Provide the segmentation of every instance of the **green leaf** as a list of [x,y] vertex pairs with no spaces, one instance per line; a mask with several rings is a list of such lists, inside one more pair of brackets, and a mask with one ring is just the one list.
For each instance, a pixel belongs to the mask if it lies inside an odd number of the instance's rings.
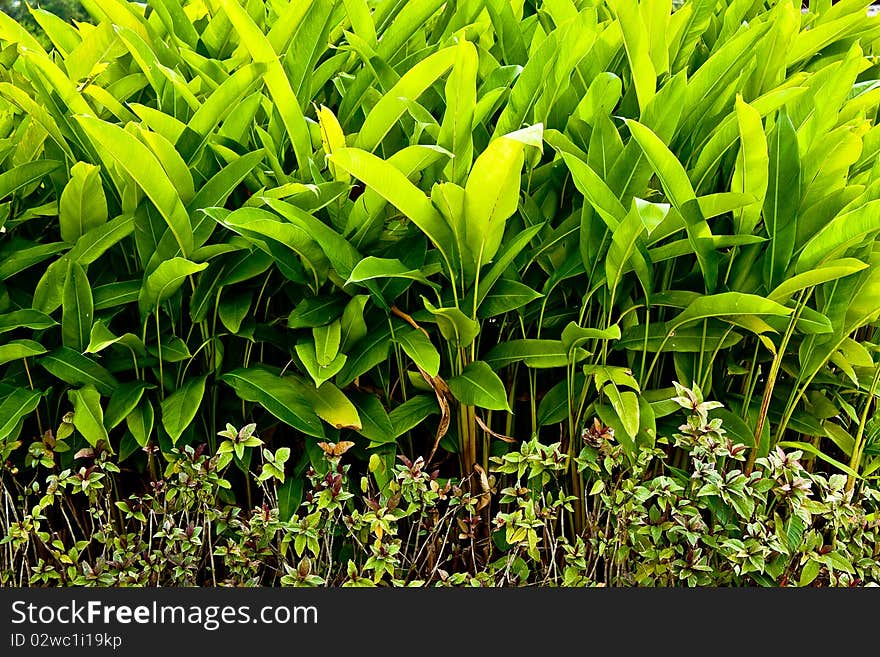
[[12,361],[43,354],[48,350],[36,341],[24,339],[10,341],[4,344],[0,345],[0,366]]
[[155,416],[153,407],[149,400],[145,399],[127,415],[125,419],[127,428],[134,437],[138,445],[145,447],[150,439],[154,426]]
[[464,199],[465,241],[479,266],[490,263],[501,245],[507,219],[517,210],[525,146],[530,145],[540,149],[543,142],[543,126],[538,124],[494,139],[475,161],[467,180]]
[[685,310],[667,323],[670,331],[675,331],[680,327],[699,320],[710,318],[735,318],[741,315],[752,315],[789,316],[793,311],[772,300],[756,295],[733,292],[712,295],[699,297],[692,301]]
[[10,277],[21,272],[34,265],[44,261],[59,252],[67,249],[67,245],[63,243],[49,243],[26,247],[19,245],[10,253],[3,253],[0,263],[0,281],[4,281]]
[[580,326],[575,322],[571,322],[562,330],[561,340],[565,348],[567,353],[591,340],[619,340],[621,336],[620,328],[616,323],[606,329],[586,328]]
[[295,329],[304,328],[311,328],[327,324],[340,316],[344,308],[344,301],[337,296],[326,296],[322,297],[307,297],[300,302],[289,315],[287,324],[289,328]]
[[339,372],[347,361],[347,356],[344,354],[338,354],[324,364],[320,363],[316,351],[316,343],[308,341],[299,342],[295,347],[296,352],[316,386],[320,386]]
[[479,323],[468,317],[458,307],[448,307],[438,308],[425,298],[421,297],[426,309],[433,315],[444,338],[452,342],[455,347],[465,347],[473,342],[480,330]]
[[397,121],[406,112],[406,100],[416,100],[441,76],[452,67],[456,60],[458,47],[446,47],[426,57],[411,67],[368,113],[362,125],[355,144],[357,148],[373,152]]
[[292,377],[294,385],[302,396],[307,400],[319,417],[336,429],[342,429],[346,428],[359,430],[363,427],[357,410],[350,400],[336,386],[329,382],[324,382],[319,388],[307,381]]
[[476,47],[467,40],[461,39],[456,49],[455,61],[445,87],[445,110],[438,138],[438,144],[455,155],[450,164],[450,181],[460,185],[464,184],[473,159],[473,127],[474,111],[477,100],[477,79],[479,59]]
[[440,366],[440,355],[428,336],[421,330],[413,328],[401,329],[395,333],[395,340],[409,357],[423,370],[430,376],[434,377],[438,375]]
[[346,284],[386,278],[399,278],[413,280],[438,289],[439,285],[429,280],[423,271],[409,268],[398,259],[390,258],[380,258],[369,256],[360,261],[351,272]]
[[280,60],[272,45],[248,13],[237,0],[221,0],[221,6],[238,34],[241,45],[248,50],[254,62],[265,64],[267,68],[264,78],[267,87],[293,147],[297,163],[300,168],[305,168],[309,161],[311,150],[311,143],[308,127],[299,101],[296,97]]
[[49,160],[39,160],[31,162],[26,162],[6,171],[0,175],[0,200],[4,199],[8,196],[29,185],[47,176],[60,166],[60,162]]
[[386,361],[392,340],[390,327],[386,324],[370,332],[352,345],[349,351],[350,356],[336,378],[336,383],[343,387],[347,386],[358,377],[364,374],[374,367]]
[[309,400],[305,398],[293,377],[282,377],[258,366],[233,370],[221,376],[221,381],[231,386],[235,391],[238,397],[246,401],[258,403],[273,415],[290,426],[310,436],[324,438],[324,430]]
[[[562,342],[558,340],[538,339],[517,339],[500,343],[491,348],[484,356],[485,362],[494,370],[498,370],[508,365],[518,362],[524,362],[526,366],[534,368],[543,368],[564,367],[569,363],[568,354]],[[580,360],[588,355],[586,351],[580,350],[576,357]]]
[[0,334],[13,330],[21,328],[27,328],[35,330],[39,330],[54,327],[58,323],[45,313],[32,309],[25,309],[2,314],[0,314]]
[[142,381],[132,381],[120,385],[111,396],[104,417],[104,426],[109,430],[115,428],[133,412],[139,403],[145,390],[154,388],[155,386]]
[[798,291],[816,286],[826,282],[840,279],[868,268],[868,264],[854,258],[843,258],[827,262],[816,268],[788,278],[769,293],[768,298],[779,303],[785,303]]
[[161,303],[172,296],[183,284],[187,277],[204,270],[208,265],[207,263],[198,264],[180,257],[176,257],[161,263],[151,274],[146,277],[140,291],[138,299],[139,308],[142,315],[148,315],[158,308]]
[[734,231],[738,234],[752,234],[761,217],[761,210],[768,190],[769,174],[769,160],[768,147],[760,113],[738,95],[735,108],[741,144],[731,184],[731,190],[752,195],[755,199],[753,203],[734,211]]
[[21,419],[27,416],[36,409],[42,396],[43,392],[20,388],[16,388],[0,401],[0,439],[5,439],[14,432]]
[[[492,288],[478,308],[478,318],[483,319],[504,314],[523,307],[536,300],[543,297],[541,293],[517,281],[506,279],[500,279]],[[467,307],[467,300],[464,305]]]
[[388,414],[378,398],[373,395],[362,393],[351,394],[351,400],[355,407],[362,425],[359,433],[370,440],[370,447],[394,442],[397,435],[394,431],[394,427]]
[[134,217],[130,215],[121,215],[109,221],[94,227],[79,238],[69,253],[69,259],[85,267],[95,261],[109,249],[133,232],[135,228]]
[[764,262],[764,279],[769,289],[781,283],[791,258],[797,231],[797,214],[800,201],[801,170],[798,149],[798,140],[796,131],[787,113],[783,109],[777,118],[776,127],[771,138],[769,148],[769,181],[764,206],[764,224],[771,241]]
[[68,394],[74,410],[73,423],[75,427],[93,447],[97,447],[100,443],[109,448],[109,437],[104,424],[104,417],[100,402],[100,394],[94,386],[87,385],[77,390],[71,390]]
[[329,158],[336,166],[340,167],[372,189],[406,216],[444,253],[448,262],[452,262],[450,255],[454,237],[449,227],[427,196],[412,183],[407,178],[399,169],[369,152],[354,148],[344,148],[333,153]]
[[629,437],[635,439],[636,435],[639,431],[639,399],[634,392],[627,391],[621,392],[614,383],[610,383],[601,389],[608,398],[624,429]]
[[648,31],[643,20],[639,5],[625,0],[618,0],[609,3],[613,10],[622,33],[625,50],[629,61],[632,78],[638,100],[639,106],[643,113],[656,91],[657,74],[650,55],[650,41]]
[[119,384],[113,375],[90,358],[68,347],[62,347],[39,358],[39,364],[51,374],[69,385],[80,386],[93,385],[102,395],[109,396]]
[[366,303],[369,299],[369,295],[356,295],[347,303],[343,311],[341,319],[341,349],[347,352],[350,346],[362,338],[367,334],[367,327],[364,318],[364,311]]
[[648,161],[660,180],[666,195],[685,221],[689,241],[698,259],[708,293],[713,292],[717,284],[718,272],[718,256],[712,247],[712,233],[699,208],[695,193],[681,163],[657,135],[639,122],[627,119],[626,123]]
[[416,395],[394,409],[388,414],[393,427],[393,433],[396,438],[416,427],[428,417],[433,414],[438,414],[440,410],[435,396],[423,395]]
[[218,315],[223,325],[230,333],[235,334],[239,332],[242,323],[251,309],[252,295],[249,293],[228,295],[220,301],[218,308]]
[[185,257],[193,248],[193,235],[189,218],[178,194],[158,160],[148,148],[135,137],[117,126],[86,115],[75,117],[98,149],[107,152],[114,162],[130,175],[153,203],[173,234],[180,250]]
[[161,402],[161,412],[162,424],[172,441],[175,445],[184,431],[192,422],[196,416],[204,396],[207,375],[202,375],[188,380],[176,391]]
[[483,361],[474,361],[466,366],[460,375],[450,378],[447,382],[450,390],[455,398],[464,405],[475,406],[492,410],[501,410],[510,412],[505,388],[503,382],[487,363]]
[[806,243],[797,260],[796,271],[802,273],[814,269],[830,260],[843,254],[848,249],[863,243],[869,236],[880,231],[880,200],[874,200],[847,212],[839,214],[826,224]]
[[91,286],[83,268],[75,262],[71,262],[63,291],[62,336],[64,345],[81,352],[85,350],[89,343],[94,315],[94,307]]
[[59,204],[59,222],[62,240],[73,243],[90,230],[106,222],[108,215],[107,204],[100,178],[100,168],[83,162],[77,162],[71,169],[71,176],[60,197]]

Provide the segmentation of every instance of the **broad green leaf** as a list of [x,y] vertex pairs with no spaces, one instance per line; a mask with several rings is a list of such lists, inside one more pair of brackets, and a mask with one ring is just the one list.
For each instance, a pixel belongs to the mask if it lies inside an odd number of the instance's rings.
[[495,139],[476,159],[467,180],[464,198],[465,240],[479,267],[492,261],[501,244],[507,219],[516,211],[519,199],[521,172],[524,159],[524,150],[527,145],[542,148],[543,126],[538,124]]
[[455,61],[445,87],[445,110],[438,138],[438,144],[454,154],[448,168],[450,181],[459,185],[464,185],[473,160],[473,129],[474,111],[477,100],[477,79],[479,58],[476,47],[467,40],[461,39],[456,50]]
[[106,222],[108,215],[107,204],[100,178],[100,168],[83,162],[77,162],[71,169],[71,176],[60,197],[59,204],[59,222],[62,240],[73,243],[90,230]]
[[681,326],[670,329],[667,323],[651,323],[646,335],[645,326],[639,325],[625,330],[614,348],[629,350],[640,353],[644,351],[651,352],[666,351],[688,353],[710,352],[716,349],[729,348],[739,343],[744,338],[740,333],[719,327],[712,327],[704,331],[703,325]]
[[37,310],[31,309],[25,309],[2,314],[0,314],[0,333],[6,332],[20,328],[27,328],[35,330],[40,330],[56,326],[57,322],[48,315]]
[[700,210],[693,188],[681,163],[657,135],[641,123],[627,119],[626,123],[631,131],[633,138],[637,141],[653,170],[657,173],[667,197],[685,220],[689,240],[698,259],[708,293],[713,292],[717,284],[718,270],[718,256],[711,246],[712,233]]
[[187,277],[204,270],[208,265],[207,263],[198,264],[179,257],[175,257],[160,264],[144,281],[139,294],[138,301],[140,311],[142,315],[147,315],[156,310],[161,303],[172,296],[183,284]]
[[436,307],[424,297],[422,297],[425,307],[434,318],[437,323],[443,337],[450,341],[457,347],[465,347],[471,344],[480,331],[479,323],[468,317],[458,307]]
[[134,381],[122,384],[115,390],[111,396],[104,414],[104,426],[109,430],[115,428],[133,412],[140,402],[145,390],[154,388],[155,386],[142,381]]
[[323,383],[320,387],[316,387],[310,382],[294,378],[294,384],[297,388],[299,393],[306,399],[320,418],[336,429],[350,428],[356,430],[362,429],[361,421],[357,410],[350,400],[336,386],[329,382]]
[[374,395],[362,393],[351,394],[351,401],[357,411],[362,427],[358,432],[370,440],[370,447],[394,442],[396,437],[394,427],[388,414],[379,399]]
[[163,426],[172,440],[172,444],[176,444],[183,433],[196,417],[204,395],[207,375],[190,378],[177,390],[161,402],[161,418]]
[[406,111],[406,100],[415,101],[440,77],[450,69],[456,61],[458,47],[447,47],[431,54],[412,66],[366,115],[355,143],[357,148],[373,153],[393,126]]
[[734,210],[734,231],[738,234],[751,234],[760,221],[761,211],[768,188],[769,174],[769,161],[768,148],[760,113],[739,96],[736,100],[736,113],[741,143],[731,184],[731,190],[754,196],[754,202],[742,208]]
[[329,323],[340,316],[343,311],[345,301],[336,296],[325,296],[321,297],[307,297],[297,304],[288,317],[287,327],[294,329],[318,327]]
[[428,336],[421,330],[414,328],[406,328],[395,332],[395,340],[409,357],[423,370],[430,376],[434,377],[438,375],[440,367],[440,355]]
[[2,253],[0,264],[0,282],[33,266],[68,248],[65,243],[55,243],[41,244],[34,246],[25,246],[21,244],[8,243],[9,253]]
[[489,294],[494,288],[494,286],[511,264],[537,234],[544,228],[544,224],[538,224],[525,229],[514,236],[507,242],[503,244],[495,261],[486,273],[481,277],[477,299],[478,310]]
[[451,230],[425,194],[409,181],[402,172],[387,162],[368,152],[352,147],[339,150],[330,157],[331,161],[374,190],[416,224],[423,233],[445,254],[448,262],[452,262],[450,258],[451,249],[454,239]]
[[[346,147],[346,140],[342,129],[334,113],[328,108],[322,105],[318,108],[317,116],[321,130],[321,140],[325,155],[331,155],[338,150]],[[331,173],[335,180],[347,183],[349,182],[349,177],[347,173],[337,170],[335,165],[331,162],[329,165]]]
[[172,232],[180,250],[185,257],[193,248],[193,237],[191,224],[177,191],[168,179],[160,163],[148,148],[135,137],[118,126],[87,116],[76,116],[77,119],[94,144],[110,156],[110,160],[128,173],[154,204]]
[[388,415],[393,427],[393,433],[396,438],[418,426],[429,416],[440,412],[436,397],[431,395],[416,395],[392,410]]
[[217,308],[219,318],[224,327],[233,334],[237,334],[239,331],[243,322],[251,310],[252,295],[248,293],[240,294],[226,295],[220,302]]
[[608,227],[614,231],[627,214],[626,210],[611,190],[595,171],[585,162],[571,154],[563,152],[562,156],[572,175],[572,179],[576,188],[599,214]]
[[769,289],[781,283],[792,255],[797,229],[797,213],[800,200],[800,185],[801,169],[798,151],[798,140],[796,131],[787,113],[783,110],[777,118],[776,127],[771,137],[769,148],[769,181],[764,206],[764,225],[770,240],[764,263],[764,279]]
[[303,395],[299,386],[293,377],[281,377],[265,369],[258,367],[235,369],[221,376],[221,381],[231,386],[242,400],[258,403],[273,415],[290,426],[310,436],[324,438],[324,432],[315,410]]
[[880,231],[880,200],[874,200],[847,212],[838,215],[826,224],[806,243],[797,260],[796,271],[802,273],[814,269],[830,260],[843,255],[847,249],[858,245],[865,241],[867,237]]
[[45,177],[60,166],[60,162],[49,160],[39,160],[25,163],[4,172],[0,176],[0,201],[21,189],[30,185]]
[[369,295],[356,295],[349,300],[344,309],[340,320],[341,326],[341,349],[347,352],[350,346],[362,338],[367,334],[367,328],[364,316],[364,311],[366,303],[369,299]]
[[[523,307],[535,300],[542,298],[542,294],[527,286],[514,280],[500,279],[493,285],[491,290],[484,298],[478,309],[478,317],[482,319],[504,314]],[[467,299],[463,305],[468,307]]]
[[768,298],[779,303],[786,303],[796,292],[847,276],[868,268],[868,264],[854,258],[842,258],[827,262],[815,269],[798,274],[787,279],[769,293]]
[[73,406],[73,423],[76,429],[80,432],[90,445],[97,447],[100,443],[109,448],[109,437],[104,424],[104,416],[100,401],[100,394],[94,386],[86,385],[79,389],[69,391],[68,395]]
[[561,339],[567,353],[591,340],[619,340],[621,337],[621,331],[619,326],[615,324],[605,329],[601,329],[588,327],[581,327],[575,322],[571,322],[562,330]]
[[647,105],[653,97],[656,91],[657,74],[650,53],[650,38],[638,5],[626,0],[616,0],[609,3],[615,14],[622,33],[625,48],[633,81],[640,108],[644,112]]
[[296,352],[316,386],[320,386],[326,381],[338,374],[347,361],[347,356],[344,354],[338,354],[324,363],[319,362],[316,350],[316,344],[311,341],[307,340],[298,343],[295,347]]
[[0,345],[0,366],[9,362],[47,353],[47,349],[39,343],[32,340],[22,339],[10,341],[4,344]]
[[94,306],[91,286],[83,268],[75,262],[71,262],[64,288],[63,296],[62,335],[64,345],[81,352],[85,350],[90,340],[90,334],[94,318]]
[[69,259],[85,267],[94,262],[111,248],[133,232],[135,228],[134,216],[129,215],[121,215],[90,230],[77,239],[75,244],[69,253]]
[[413,280],[438,289],[439,285],[429,280],[423,271],[409,268],[399,260],[394,258],[380,258],[369,256],[359,262],[350,273],[347,283],[355,283],[384,278],[399,278]]
[[298,166],[303,169],[307,166],[311,153],[309,130],[298,99],[295,95],[279,58],[272,45],[238,0],[220,0],[220,4],[238,34],[241,45],[247,49],[254,62],[267,65],[267,69],[264,79],[292,145]]
[[[484,360],[492,369],[497,370],[508,365],[522,361],[527,367],[540,368],[565,367],[569,361],[567,352],[562,342],[558,340],[538,339],[517,339],[500,343],[491,348],[484,356]],[[581,349],[575,357],[579,360],[589,355]]]
[[505,388],[503,382],[487,363],[483,361],[474,361],[466,366],[460,374],[447,380],[449,388],[455,398],[464,405],[475,406],[492,410],[510,411]]
[[750,315],[789,316],[794,311],[776,302],[761,296],[734,292],[727,292],[714,295],[702,296],[696,299],[681,313],[668,322],[670,331],[675,331],[680,327],[692,322],[710,318],[735,318],[742,315]]
[[103,395],[108,396],[118,387],[119,383],[111,373],[92,359],[68,347],[62,347],[41,357],[38,362],[43,367],[51,374],[67,384],[74,386],[81,386],[92,385]]
[[155,416],[153,407],[149,400],[145,399],[127,415],[125,419],[127,428],[134,437],[138,445],[145,447],[148,443],[154,427]]
[[361,339],[351,345],[349,350],[350,356],[336,378],[336,384],[345,388],[358,377],[364,374],[374,367],[386,361],[392,340],[390,327],[386,324],[371,331]]
[[43,392],[22,388],[16,388],[0,401],[0,439],[5,439],[14,432],[21,419],[27,416],[36,409],[42,396]]
[[615,384],[609,383],[602,388],[603,393],[605,394],[610,402],[612,407],[620,420],[628,436],[634,439],[638,432],[640,424],[640,415],[638,399],[636,393],[629,391],[625,391],[621,392]]

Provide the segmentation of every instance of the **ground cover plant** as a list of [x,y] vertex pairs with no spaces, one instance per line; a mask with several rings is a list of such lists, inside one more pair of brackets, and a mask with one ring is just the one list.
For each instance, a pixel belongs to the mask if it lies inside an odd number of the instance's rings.
[[0,584],[266,584],[851,585],[877,580],[876,506],[880,443],[877,319],[880,313],[879,18],[868,16],[867,1],[793,3],[781,0],[440,1],[84,0],[89,22],[65,21],[42,9],[29,10],[38,34],[0,14]]

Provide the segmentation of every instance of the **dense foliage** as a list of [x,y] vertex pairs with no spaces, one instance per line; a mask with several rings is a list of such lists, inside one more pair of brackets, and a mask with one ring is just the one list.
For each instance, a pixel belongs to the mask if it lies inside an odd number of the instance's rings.
[[[60,581],[103,580],[94,565],[152,554],[180,539],[180,583],[224,580],[266,556],[245,544],[272,550],[274,571],[258,581],[330,583],[345,581],[447,581],[591,583],[799,583],[874,580],[873,481],[880,463],[880,423],[873,414],[880,381],[876,340],[880,300],[879,17],[868,17],[866,0],[801,4],[787,0],[589,0],[517,1],[225,0],[84,0],[91,22],[65,22],[49,12],[32,12],[40,37],[0,12],[0,464],[5,581],[54,581],[61,563],[84,561]],[[684,399],[694,413],[683,428],[677,413]],[[303,563],[283,559],[290,541]]]

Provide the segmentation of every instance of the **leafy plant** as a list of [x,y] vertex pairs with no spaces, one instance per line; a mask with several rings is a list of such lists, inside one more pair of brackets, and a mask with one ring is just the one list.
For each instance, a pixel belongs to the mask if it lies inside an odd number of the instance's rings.
[[[746,2],[579,0],[548,3],[338,2],[85,0],[91,23],[69,23],[35,11],[40,38],[0,12],[0,443],[4,469],[42,467],[80,473],[85,457],[136,472],[136,492],[200,450],[223,459],[223,502],[248,506],[277,481],[288,512],[300,506],[309,467],[322,477],[330,471],[320,444],[351,445],[352,467],[389,496],[398,456],[464,482],[479,507],[461,532],[483,546],[490,535],[492,459],[557,443],[559,491],[541,502],[573,536],[588,536],[592,478],[578,462],[585,427],[610,430],[629,469],[662,450],[671,469],[698,468],[686,444],[657,442],[675,433],[676,380],[725,405],[697,414],[704,427],[720,419],[742,463],[742,486],[777,449],[802,451],[804,470],[818,477],[844,475],[848,495],[876,476],[877,319],[880,314],[877,48],[880,24],[860,0],[836,3]],[[511,540],[533,557],[537,517],[524,506]],[[381,580],[397,568],[398,553],[378,552],[369,572]],[[247,438],[222,432],[226,423],[255,427]],[[472,564],[491,559],[471,549]]]

